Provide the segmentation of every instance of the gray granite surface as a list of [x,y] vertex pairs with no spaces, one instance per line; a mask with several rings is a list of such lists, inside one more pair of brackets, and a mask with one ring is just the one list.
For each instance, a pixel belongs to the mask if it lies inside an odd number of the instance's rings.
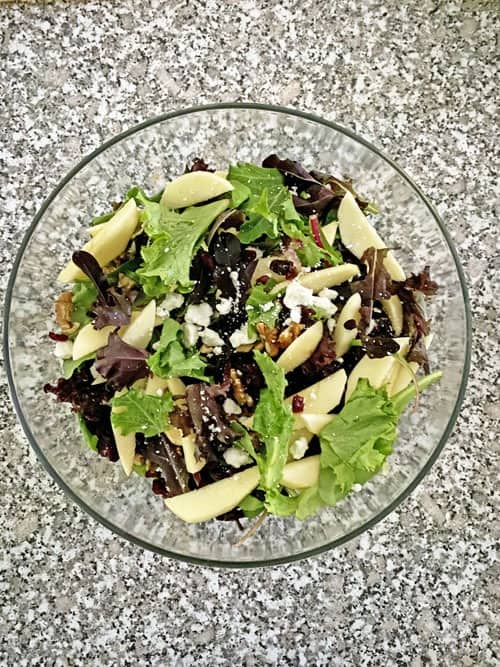
[[500,199],[496,184],[498,160],[495,98],[497,3],[377,0],[226,1],[142,0],[89,2],[75,1],[31,4],[0,4],[0,266],[2,290],[24,231],[45,195],[77,160],[114,134],[151,115],[199,103],[236,100],[278,103],[317,113],[352,128],[386,150],[424,187],[444,218],[457,245],[470,286],[474,325],[472,372],[463,411],[445,451],[417,491],[387,519],[345,547],[305,562],[258,571],[224,571],[186,565],[145,552],[113,535],[84,514],[66,498],[37,463],[11,409],[4,375],[0,379],[0,665],[443,665],[498,665],[498,497],[499,425],[497,275],[500,268],[497,230]]

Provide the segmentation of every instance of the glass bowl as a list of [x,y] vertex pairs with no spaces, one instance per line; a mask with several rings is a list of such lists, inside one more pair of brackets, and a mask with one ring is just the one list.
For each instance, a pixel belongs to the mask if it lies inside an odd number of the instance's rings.
[[[86,158],[65,177],[45,201],[24,238],[11,275],[6,302],[4,344],[8,379],[15,408],[28,438],[41,462],[64,491],[93,517],[124,538],[167,556],[196,563],[234,567],[264,566],[304,558],[342,544],[367,529],[391,512],[421,481],[443,447],[454,424],[465,389],[470,353],[470,315],[463,273],[445,225],[421,191],[399,167],[369,143],[343,127],[311,115],[271,106],[243,104],[222,104],[188,109],[155,117],[110,140]],[[333,508],[325,509],[308,520],[268,518],[253,538],[236,547],[240,534],[235,522],[212,521],[201,525],[186,525],[165,509],[161,498],[152,494],[149,481],[136,476],[126,479],[120,466],[95,455],[83,445],[75,420],[67,406],[56,403],[42,391],[43,384],[61,375],[48,333],[53,327],[53,301],[60,288],[55,279],[60,267],[83,242],[89,219],[101,212],[135,184],[155,193],[167,180],[183,172],[185,165],[199,155],[221,170],[236,160],[258,162],[273,152],[298,160],[310,167],[353,178],[359,191],[381,205],[377,225],[388,246],[395,248],[405,270],[416,271],[429,264],[441,290],[427,307],[435,335],[430,354],[432,366],[444,370],[441,382],[424,393],[417,413],[408,410],[400,423],[400,435],[387,472],[378,476]]]

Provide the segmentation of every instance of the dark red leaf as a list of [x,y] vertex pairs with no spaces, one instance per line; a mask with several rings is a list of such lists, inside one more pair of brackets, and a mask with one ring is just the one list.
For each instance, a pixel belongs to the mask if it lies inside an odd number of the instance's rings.
[[156,492],[166,497],[172,497],[180,494],[189,491],[188,480],[189,482],[189,475],[186,468],[184,457],[181,450],[170,442],[164,434],[159,434],[161,435],[146,439],[146,458],[153,463],[159,466],[162,472],[162,480],[156,483]]
[[115,331],[110,336],[107,345],[96,353],[96,370],[110,383],[117,389],[130,386],[134,381],[149,376],[149,368],[146,362],[149,354],[146,350],[136,348],[126,343],[120,338]]
[[317,347],[313,353],[303,365],[303,372],[308,375],[327,374],[332,370],[336,360],[335,345],[329,334],[325,333],[319,343]]
[[438,289],[438,284],[430,278],[430,267],[426,265],[421,272],[417,274],[413,274],[404,281],[403,286],[407,289],[420,292],[426,296],[431,296],[435,295]]
[[356,281],[351,284],[351,289],[353,293],[358,292],[361,297],[362,307],[360,311],[361,315],[361,319],[359,327],[360,331],[363,335],[367,335],[370,328],[372,319],[374,302],[390,298],[392,291],[392,281],[390,275],[384,266],[384,260],[388,251],[387,249],[377,249],[370,247],[363,254],[361,261],[368,266],[366,275],[363,279]]

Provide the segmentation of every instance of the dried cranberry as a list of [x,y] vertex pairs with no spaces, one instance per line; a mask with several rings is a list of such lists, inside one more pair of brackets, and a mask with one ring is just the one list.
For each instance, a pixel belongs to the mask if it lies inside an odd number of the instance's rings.
[[301,318],[300,322],[306,326],[306,327],[311,326],[317,321],[315,312],[312,308],[306,307],[301,307]]
[[193,478],[195,483],[198,488],[201,486],[202,482],[202,477],[199,471],[195,473],[193,473]]
[[146,478],[154,478],[158,477],[160,473],[157,470],[153,469],[151,470],[146,470],[145,475]]
[[68,340],[68,336],[65,334],[53,332],[51,330],[48,335],[51,340],[58,342],[64,342]]
[[298,413],[303,412],[304,408],[304,397],[300,395],[295,395],[292,400],[292,412],[294,413]]
[[118,461],[119,457],[116,447],[111,443],[107,443],[98,449],[99,455],[105,458],[108,458],[112,462]]
[[215,260],[213,256],[207,252],[203,252],[198,256],[200,256],[200,260],[203,265],[208,271],[213,272],[215,268]]
[[266,275],[262,275],[256,280],[256,284],[265,284],[270,280],[270,276]]
[[284,260],[274,259],[270,264],[270,269],[275,273],[285,276],[291,271],[293,267],[293,263],[289,260]]
[[154,494],[164,496],[162,497],[167,497],[168,495],[167,490],[165,485],[165,481],[161,478],[155,478],[153,481],[152,486],[152,490]]
[[346,330],[354,330],[357,326],[357,324],[355,320],[353,319],[349,319],[343,325]]
[[292,265],[291,269],[286,273],[286,276],[285,276],[287,280],[292,280],[299,274],[295,265]]

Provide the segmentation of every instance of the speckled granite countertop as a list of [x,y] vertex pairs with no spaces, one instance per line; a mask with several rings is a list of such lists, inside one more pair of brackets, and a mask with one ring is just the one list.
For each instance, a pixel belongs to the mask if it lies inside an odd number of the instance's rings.
[[1,284],[3,289],[22,234],[45,195],[77,160],[114,134],[153,114],[203,102],[240,100],[280,103],[315,112],[352,128],[386,150],[421,183],[442,214],[459,249],[471,289],[475,336],[471,379],[462,414],[445,451],[419,489],[385,521],[345,547],[306,562],[259,571],[222,571],[184,565],[144,552],[114,536],[72,505],[37,463],[14,416],[2,376],[0,415],[0,663],[8,665],[412,665],[498,665],[498,566],[494,559],[499,530],[494,497],[498,470],[500,399],[491,360],[498,351],[498,307],[494,298],[493,272],[499,271],[497,225],[500,193],[494,192],[497,138],[495,127],[495,2],[422,0],[408,3],[391,0],[291,2],[148,0],[0,5],[0,113],[3,140],[0,146]]

